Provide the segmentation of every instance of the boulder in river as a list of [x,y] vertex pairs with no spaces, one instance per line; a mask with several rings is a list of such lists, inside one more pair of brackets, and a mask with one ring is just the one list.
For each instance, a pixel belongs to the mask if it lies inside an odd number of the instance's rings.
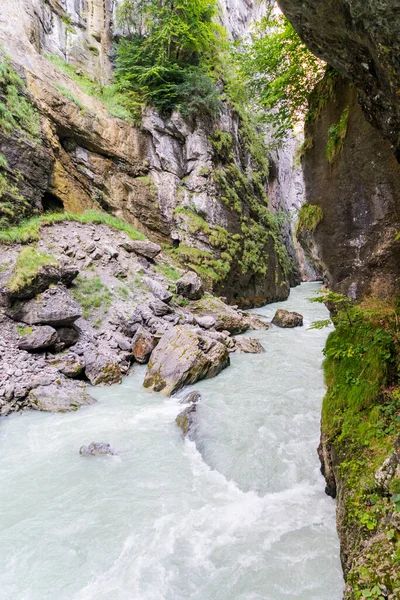
[[197,423],[197,408],[196,404],[192,404],[185,408],[176,418],[176,423],[181,429],[185,437],[192,439]]
[[29,403],[34,409],[49,412],[69,412],[77,410],[79,407],[92,404],[96,402],[87,392],[84,384],[80,384],[71,381],[69,386],[65,380],[62,385],[57,383],[46,385],[42,385],[30,391],[28,398]]
[[80,454],[85,456],[92,455],[118,455],[117,451],[108,443],[97,443],[93,442],[86,446],[82,446],[79,451]]
[[62,327],[71,325],[74,322],[82,315],[82,310],[80,306],[71,296],[63,286],[59,286],[50,288],[35,298],[25,302],[20,300],[16,301],[12,306],[6,310],[6,315],[16,321],[20,321],[30,325],[49,325],[55,327]]
[[177,294],[182,296],[190,300],[200,300],[204,293],[204,288],[203,283],[200,277],[193,271],[188,271],[184,276],[177,280],[176,285],[176,290]]
[[220,331],[227,331],[234,335],[247,331],[249,328],[249,324],[248,320],[244,314],[226,304],[221,300],[215,297],[206,294],[202,299],[192,303],[190,308],[195,317],[213,317],[215,320],[215,328]]
[[144,387],[154,391],[161,392],[166,395],[170,395],[187,385],[192,384],[199,380],[215,376],[230,364],[228,349],[220,342],[197,334],[193,331],[182,326],[177,326],[166,333],[161,340],[151,356],[144,382]]
[[296,312],[292,312],[282,309],[276,310],[276,312],[272,322],[275,325],[282,328],[294,328],[298,326],[303,326],[303,316]]
[[22,337],[18,344],[18,348],[30,352],[38,352],[53,346],[59,341],[59,337],[57,331],[53,328],[49,326],[42,326],[34,329],[28,334]]
[[257,339],[248,337],[241,336],[233,338],[234,342],[234,348],[232,351],[233,353],[242,354],[248,353],[255,354],[260,354],[265,353],[265,350],[261,343]]

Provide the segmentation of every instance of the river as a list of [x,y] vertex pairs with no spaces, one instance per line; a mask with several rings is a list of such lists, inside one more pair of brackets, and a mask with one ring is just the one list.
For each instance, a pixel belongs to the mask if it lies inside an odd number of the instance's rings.
[[[182,438],[174,419],[182,407],[176,399],[148,393],[141,387],[145,371],[140,366],[120,386],[93,390],[99,403],[70,414],[26,413],[3,419],[0,424],[0,600],[341,600],[343,588],[333,499],[326,497],[317,454],[321,405],[323,395],[322,350],[329,330],[308,330],[311,321],[328,317],[324,306],[307,302],[319,285],[306,284],[294,289],[288,301],[270,305],[254,311],[271,319],[277,307],[297,310],[305,316],[305,326],[292,330],[275,329],[250,333],[265,345],[266,354],[233,356],[230,367],[217,377],[194,385],[202,394],[196,444]],[[78,454],[80,446],[93,441],[111,442],[120,456],[83,457]]]

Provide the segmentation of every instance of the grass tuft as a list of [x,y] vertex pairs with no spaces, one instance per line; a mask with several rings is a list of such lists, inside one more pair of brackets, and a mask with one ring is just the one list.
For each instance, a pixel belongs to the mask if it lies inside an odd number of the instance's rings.
[[72,221],[84,224],[91,223],[105,224],[114,229],[125,232],[132,240],[146,240],[146,237],[131,225],[109,214],[94,210],[88,210],[81,214],[67,213],[62,212],[56,213],[50,213],[35,217],[23,222],[16,226],[4,230],[0,230],[0,244],[23,243],[27,243],[40,240],[40,227],[56,223],[66,221]]
[[17,292],[24,288],[32,282],[38,273],[41,267],[47,265],[57,265],[57,261],[54,257],[39,251],[36,247],[29,246],[22,249],[18,256],[14,270],[14,275],[7,285],[10,292]]

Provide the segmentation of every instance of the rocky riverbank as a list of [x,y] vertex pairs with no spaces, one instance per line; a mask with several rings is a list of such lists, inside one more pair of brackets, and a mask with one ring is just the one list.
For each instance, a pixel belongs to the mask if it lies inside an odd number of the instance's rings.
[[0,263],[1,306],[0,311],[0,389],[1,415],[30,408],[49,411],[68,411],[93,402],[86,384],[105,385],[120,383],[123,376],[131,370],[135,362],[142,364],[150,361],[144,386],[169,394],[202,378],[213,376],[229,365],[229,354],[233,352],[263,352],[257,340],[235,338],[236,334],[252,329],[268,328],[264,322],[204,292],[202,281],[195,273],[177,269],[166,252],[159,245],[149,242],[130,228],[127,233],[104,224],[63,220],[41,227],[38,241],[27,245],[19,243],[4,245]]

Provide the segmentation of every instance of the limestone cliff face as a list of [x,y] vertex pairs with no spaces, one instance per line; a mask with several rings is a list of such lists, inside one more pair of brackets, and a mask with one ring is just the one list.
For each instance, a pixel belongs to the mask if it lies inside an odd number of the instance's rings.
[[[216,122],[207,125],[185,121],[176,113],[167,121],[151,110],[144,112],[141,127],[133,127],[129,122],[115,117],[103,102],[85,92],[78,79],[83,73],[101,84],[109,83],[112,72],[111,41],[115,31],[115,14],[117,3],[110,0],[33,0],[4,0],[0,23],[0,40],[14,67],[26,80],[28,98],[40,114],[42,143],[33,148],[26,162],[39,161],[41,173],[24,173],[32,192],[27,198],[31,207],[40,210],[62,205],[66,210],[79,211],[91,206],[99,206],[132,223],[154,240],[173,244],[185,262],[209,277],[209,287],[227,296],[229,300],[251,305],[286,298],[291,284],[299,282],[290,235],[286,231],[286,244],[292,254],[292,260],[282,244],[276,222],[265,222],[263,242],[257,241],[257,255],[245,241],[244,229],[247,218],[258,222],[268,188],[266,174],[258,187],[248,177],[249,172],[259,170],[250,151],[237,116],[227,105]],[[242,0],[221,2],[221,19],[233,37],[245,34],[253,18],[261,16],[265,7]],[[21,135],[3,136],[1,151],[6,158],[11,171],[21,168],[13,158],[18,155]],[[235,173],[246,179],[247,192],[239,195],[236,211],[226,199],[228,186],[233,194],[238,182]],[[229,161],[222,165],[216,150],[215,139],[225,135],[231,147]],[[76,68],[77,82],[57,66],[57,60],[49,60],[51,54]],[[282,194],[271,208],[280,213],[286,209]],[[222,179],[224,169],[230,169],[229,181]],[[36,161],[41,152],[45,158]],[[214,177],[217,169],[222,177]]]
[[312,52],[325,60],[343,75],[349,78],[355,83],[364,112],[368,120],[374,124],[391,143],[397,159],[400,160],[400,96],[398,92],[400,87],[400,4],[400,0],[337,0],[333,2],[329,0],[279,0],[280,6]]
[[306,125],[306,150],[303,161],[307,203],[321,207],[323,217],[313,233],[301,238],[310,252],[318,255],[326,278],[331,288],[356,298],[371,295],[383,298],[398,294],[400,282],[400,243],[395,241],[400,228],[400,167],[392,154],[389,142],[384,140],[378,131],[368,123],[357,101],[357,92],[349,80],[337,76],[322,83],[326,90],[317,89],[311,103],[311,113],[318,103],[318,96],[329,90],[329,99]]

